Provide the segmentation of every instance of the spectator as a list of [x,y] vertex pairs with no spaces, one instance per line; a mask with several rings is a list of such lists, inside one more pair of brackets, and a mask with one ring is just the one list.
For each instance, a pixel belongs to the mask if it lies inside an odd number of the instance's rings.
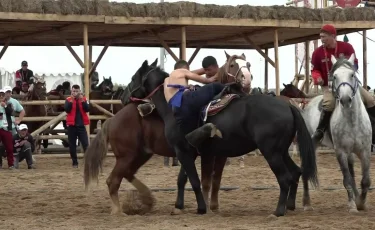
[[[15,125],[19,125],[22,121],[24,116],[25,116],[25,111],[23,107],[18,100],[15,99],[11,97],[12,93],[11,92],[12,90],[10,86],[6,86],[4,87],[5,95],[5,99],[7,103],[11,103],[12,105],[13,111],[19,113],[18,117],[16,120],[14,116],[11,117],[12,121]],[[13,128],[13,134],[16,134],[15,127],[14,125]]]
[[89,106],[86,97],[82,95],[79,85],[73,85],[71,91],[71,96],[66,99],[65,103],[64,108],[67,114],[66,121],[68,132],[69,149],[74,168],[78,168],[78,162],[76,150],[76,144],[77,136],[85,152],[88,145],[88,136],[84,125],[89,125],[90,122],[88,117],[87,112],[89,112]]
[[28,93],[29,88],[29,84],[26,82],[22,82],[22,86],[20,91],[20,95],[27,95]]
[[[5,149],[7,158],[8,164],[9,169],[14,169],[13,145],[13,143],[12,127],[14,127],[14,123],[13,123],[11,118],[12,118],[13,107],[12,103],[9,103],[9,100],[6,99],[6,95],[7,93],[3,91],[9,90],[9,95],[12,89],[10,87],[5,90],[0,90],[0,139]],[[2,157],[0,163],[0,168],[2,168]]]
[[13,146],[15,151],[14,156],[14,165],[17,170],[19,167],[19,162],[22,162],[25,158],[28,168],[29,169],[34,169],[33,162],[32,153],[34,152],[35,148],[35,143],[34,139],[28,132],[28,128],[26,124],[23,124],[19,125],[19,132],[13,136]]
[[12,90],[12,94],[16,94],[19,95],[20,93],[20,91],[21,89],[17,87],[14,87]]
[[28,65],[27,61],[22,61],[21,65],[21,69],[17,70],[15,76],[15,82],[17,87],[21,88],[22,83],[26,82],[24,83],[32,84],[34,79],[34,75],[32,70],[28,69]]

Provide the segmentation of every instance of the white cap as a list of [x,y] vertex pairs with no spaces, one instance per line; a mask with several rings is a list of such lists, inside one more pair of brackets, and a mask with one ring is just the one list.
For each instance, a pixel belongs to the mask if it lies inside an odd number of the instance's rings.
[[23,130],[28,129],[27,125],[26,124],[22,124],[20,125],[19,126],[19,130]]
[[6,86],[3,88],[4,92],[11,91],[12,91],[12,88],[10,86]]
[[0,89],[0,93],[5,93],[5,90],[4,89]]

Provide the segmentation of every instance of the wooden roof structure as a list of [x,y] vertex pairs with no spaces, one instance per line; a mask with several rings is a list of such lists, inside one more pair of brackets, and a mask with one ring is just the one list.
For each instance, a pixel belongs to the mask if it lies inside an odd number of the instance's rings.
[[153,3],[143,4],[108,2],[101,0],[27,0],[0,0],[0,45],[5,45],[9,39],[13,39],[11,44],[17,46],[59,46],[68,43],[72,45],[82,45],[82,24],[87,24],[88,30],[89,45],[103,46],[111,39],[111,46],[142,47],[160,47],[163,41],[170,47],[180,47],[181,41],[181,27],[186,27],[186,48],[202,47],[207,48],[250,49],[255,47],[249,45],[243,37],[247,37],[261,49],[274,47],[274,29],[278,28],[279,46],[292,44],[318,38],[319,30],[323,23],[333,23],[338,30],[338,34],[342,34],[374,28],[375,14],[373,10],[366,7],[342,9],[335,8],[317,9],[277,6],[252,6],[248,5],[232,6],[207,5],[190,2],[164,3]]

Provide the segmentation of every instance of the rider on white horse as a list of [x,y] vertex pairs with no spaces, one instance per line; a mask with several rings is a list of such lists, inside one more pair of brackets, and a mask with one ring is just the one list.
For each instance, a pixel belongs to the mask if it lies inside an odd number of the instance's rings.
[[[313,52],[311,61],[312,67],[312,76],[315,85],[321,85],[324,93],[323,98],[323,106],[318,127],[312,137],[315,143],[317,143],[323,138],[325,129],[328,125],[335,106],[335,99],[332,92],[329,90],[328,81],[329,72],[332,67],[331,57],[333,54],[336,59],[342,56],[349,58],[353,53],[355,56],[355,51],[351,44],[345,42],[337,41],[336,38],[337,33],[335,27],[332,25],[327,24],[321,28],[320,37],[323,44]],[[359,89],[361,97],[367,109],[369,116],[375,118],[375,100],[369,92],[360,86]],[[355,58],[354,64],[357,70],[358,68],[358,59]]]

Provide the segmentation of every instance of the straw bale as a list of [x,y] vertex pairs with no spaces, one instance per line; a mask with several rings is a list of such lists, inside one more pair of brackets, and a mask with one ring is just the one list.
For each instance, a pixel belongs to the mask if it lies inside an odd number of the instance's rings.
[[164,19],[174,17],[209,17],[207,18],[252,19],[258,20],[265,19],[292,20],[311,21],[346,21],[350,20],[359,21],[368,21],[375,20],[375,11],[369,7],[351,8],[342,9],[338,8],[314,9],[298,7],[272,6],[252,6],[248,5],[228,6],[222,6],[210,4],[199,4],[194,2],[156,3],[149,3],[145,4],[110,2],[103,0],[0,0],[0,11],[5,12],[44,13],[51,13],[67,15],[69,14],[78,15],[101,15],[114,16],[137,17],[156,17]]

